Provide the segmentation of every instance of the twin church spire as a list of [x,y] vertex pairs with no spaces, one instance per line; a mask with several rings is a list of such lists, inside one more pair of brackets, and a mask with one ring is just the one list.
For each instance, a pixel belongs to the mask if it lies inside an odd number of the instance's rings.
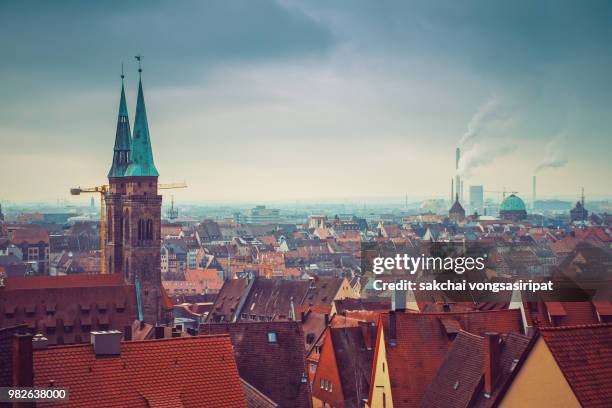
[[[139,80],[139,85],[133,133],[130,133],[130,127],[123,81],[124,77],[123,72],[121,76],[122,81],[120,101],[113,157],[112,165],[108,175],[109,178],[127,177],[157,177],[159,174],[154,163],[149,131],[141,77]],[[139,67],[139,76],[142,71]]]

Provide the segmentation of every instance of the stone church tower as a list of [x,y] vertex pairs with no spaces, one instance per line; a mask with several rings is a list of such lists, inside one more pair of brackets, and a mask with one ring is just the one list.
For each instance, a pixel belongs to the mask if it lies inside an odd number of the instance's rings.
[[108,273],[122,273],[126,284],[134,285],[139,306],[140,319],[152,324],[161,323],[163,319],[160,303],[162,294],[160,257],[161,211],[162,196],[158,194],[158,172],[154,164],[141,79],[140,78],[133,133],[131,137],[123,83],[122,86],[112,166],[108,174],[109,188],[106,195],[107,213],[107,228],[106,257]]

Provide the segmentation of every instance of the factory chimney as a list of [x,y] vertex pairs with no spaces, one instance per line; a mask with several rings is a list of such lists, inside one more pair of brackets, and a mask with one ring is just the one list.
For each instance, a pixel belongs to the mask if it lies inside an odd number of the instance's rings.
[[461,156],[460,148],[458,146],[456,149],[456,167],[455,165],[456,172],[455,187],[457,195],[459,195],[462,200],[461,181],[460,176],[458,172],[459,168],[459,164]]
[[536,177],[534,174],[532,181],[532,193],[533,201],[532,205],[534,211],[535,210],[536,204],[537,195],[536,194]]

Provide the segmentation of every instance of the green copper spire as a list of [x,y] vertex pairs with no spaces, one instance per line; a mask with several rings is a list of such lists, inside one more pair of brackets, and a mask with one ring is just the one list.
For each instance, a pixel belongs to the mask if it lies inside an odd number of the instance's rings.
[[121,94],[118,117],[112,166],[108,174],[108,178],[119,177],[123,177],[128,167],[130,158],[130,127],[126,101],[123,82],[124,75],[123,72],[121,76],[122,80]]
[[143,92],[142,87],[142,81],[139,79],[139,85],[137,102],[130,156],[131,161],[125,174],[126,177],[145,176],[149,177],[160,176],[154,164],[147,119]]

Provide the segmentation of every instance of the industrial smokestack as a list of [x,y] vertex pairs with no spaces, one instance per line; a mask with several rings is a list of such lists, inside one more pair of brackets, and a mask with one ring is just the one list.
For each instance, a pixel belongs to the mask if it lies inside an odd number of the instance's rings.
[[532,190],[533,202],[532,204],[534,211],[535,209],[537,197],[536,192],[536,177],[534,174],[532,181]]
[[[461,198],[462,198],[461,183],[461,179],[459,173],[459,165],[461,156],[461,152],[459,147],[457,147],[456,150],[456,175],[455,186],[456,192],[455,196]],[[452,198],[451,201],[452,203]]]

